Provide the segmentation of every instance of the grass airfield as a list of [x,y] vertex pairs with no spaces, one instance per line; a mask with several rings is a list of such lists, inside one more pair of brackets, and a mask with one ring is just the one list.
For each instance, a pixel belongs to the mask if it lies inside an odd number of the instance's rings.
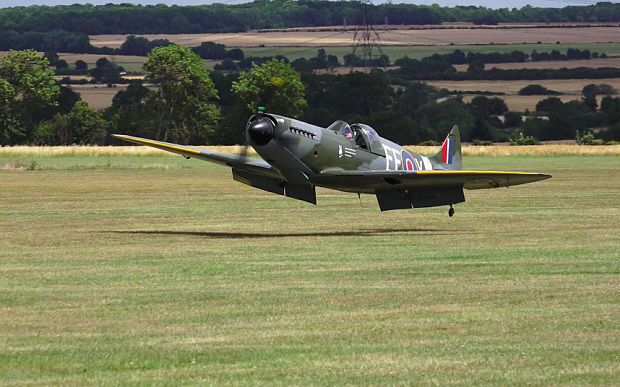
[[187,384],[191,383],[366,384],[617,384],[620,373],[620,234],[617,227],[620,216],[620,156],[526,156],[464,157],[465,168],[549,172],[553,179],[509,189],[466,191],[467,202],[457,205],[455,218],[447,218],[447,207],[381,213],[373,196],[362,196],[361,205],[355,195],[319,189],[318,207],[255,190],[233,181],[228,168],[173,156],[0,155],[0,238],[0,384]]

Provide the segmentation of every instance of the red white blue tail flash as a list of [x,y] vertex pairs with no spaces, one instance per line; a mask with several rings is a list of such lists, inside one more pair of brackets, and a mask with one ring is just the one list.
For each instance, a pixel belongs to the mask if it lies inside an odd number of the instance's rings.
[[453,140],[449,137],[447,137],[444,141],[442,145],[441,152],[441,162],[444,164],[452,164],[453,152],[453,145],[454,147]]

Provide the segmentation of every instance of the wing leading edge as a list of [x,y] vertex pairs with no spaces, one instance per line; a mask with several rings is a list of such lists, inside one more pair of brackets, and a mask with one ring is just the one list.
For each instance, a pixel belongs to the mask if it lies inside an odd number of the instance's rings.
[[113,137],[126,141],[138,144],[153,147],[162,150],[178,154],[187,158],[195,158],[228,166],[232,168],[244,170],[264,176],[279,178],[282,176],[269,164],[263,160],[218,152],[210,151],[196,147],[191,146],[187,146],[126,135],[114,134]]

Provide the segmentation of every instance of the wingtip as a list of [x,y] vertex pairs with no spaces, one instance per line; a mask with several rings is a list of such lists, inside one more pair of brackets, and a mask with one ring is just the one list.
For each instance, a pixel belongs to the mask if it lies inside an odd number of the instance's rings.
[[122,134],[111,134],[111,136],[117,139],[124,140],[128,139],[127,138],[127,136]]

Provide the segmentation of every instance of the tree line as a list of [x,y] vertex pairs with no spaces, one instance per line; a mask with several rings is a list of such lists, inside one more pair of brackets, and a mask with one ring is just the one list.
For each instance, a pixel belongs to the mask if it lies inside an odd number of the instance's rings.
[[[195,33],[218,32],[235,32],[257,29],[342,25],[345,20],[349,24],[359,23],[364,5],[360,2],[301,0],[257,0],[250,3],[236,4],[217,4],[194,6],[186,6],[111,4],[96,6],[89,4],[82,5],[13,7],[0,9],[0,31],[14,31],[20,34],[32,32],[50,32],[59,30],[90,35],[107,34]],[[493,9],[471,6],[441,7],[437,5],[391,4],[368,5],[379,24],[386,20],[391,24],[439,24],[445,22],[473,22],[479,24],[495,24],[502,22],[620,22],[620,4],[609,2],[600,2],[590,6],[568,6],[561,8],[544,8],[532,7]]]
[[[565,103],[554,97],[543,99],[533,112],[511,112],[501,98],[496,96],[477,96],[467,103],[462,97],[452,97],[447,90],[437,89],[419,81],[405,81],[395,88],[394,80],[388,72],[352,73],[343,75],[300,73],[283,60],[271,59],[243,72],[208,71],[199,56],[189,48],[172,45],[153,49],[145,64],[148,86],[137,80],[116,94],[110,107],[101,112],[94,111],[72,90],[55,82],[47,59],[33,50],[14,51],[0,60],[0,145],[31,144],[63,145],[68,144],[109,144],[112,140],[109,133],[122,133],[182,143],[207,144],[239,144],[245,142],[244,131],[246,119],[261,105],[274,113],[295,117],[326,127],[338,118],[351,122],[363,122],[375,127],[381,135],[401,143],[416,144],[428,141],[440,141],[454,124],[460,125],[463,141],[506,141],[521,132],[542,139],[566,139],[593,128],[607,128],[595,134],[603,140],[620,140],[620,98],[611,96],[616,91],[608,85],[590,85],[584,89],[582,99]],[[605,95],[598,107],[597,95]],[[99,67],[109,66],[103,60]]]
[[508,52],[494,52],[484,53],[471,51],[466,53],[459,49],[457,49],[452,52],[444,54],[434,54],[428,57],[429,60],[447,62],[454,65],[467,64],[477,61],[487,64],[498,63],[522,63],[529,60],[533,61],[566,60],[586,60],[600,58],[607,58],[607,54],[603,53],[593,52],[587,49],[569,48],[564,53],[559,50],[555,49],[548,52],[539,52],[534,49],[530,54],[519,50],[515,50]]

